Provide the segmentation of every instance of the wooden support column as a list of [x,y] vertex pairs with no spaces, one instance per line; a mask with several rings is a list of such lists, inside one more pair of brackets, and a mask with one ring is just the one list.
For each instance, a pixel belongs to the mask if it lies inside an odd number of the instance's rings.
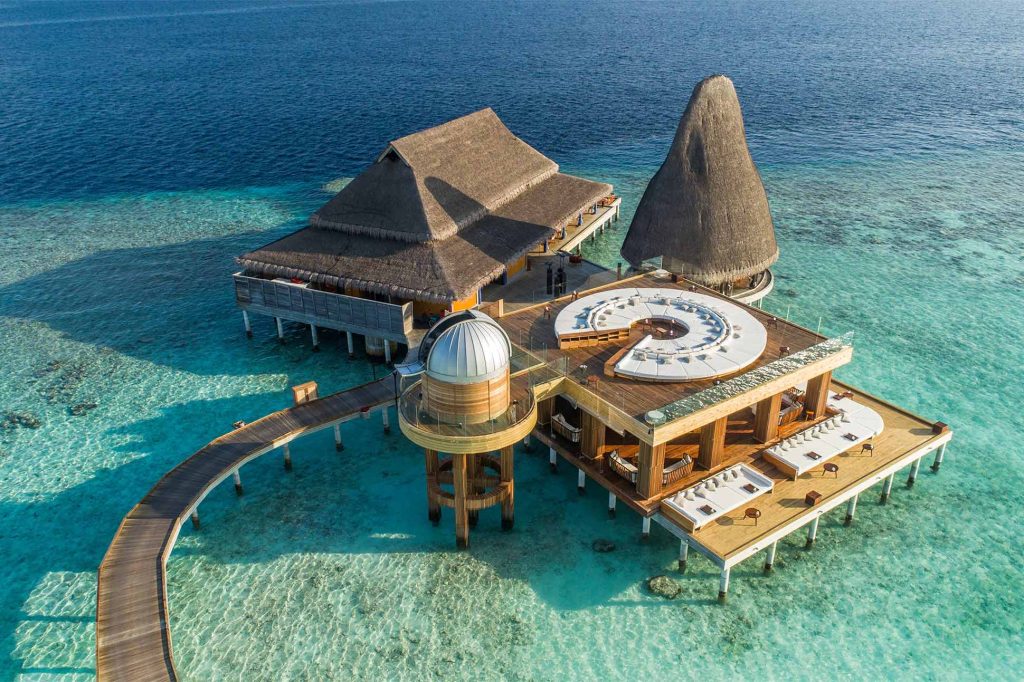
[[578,480],[577,484],[578,492],[581,495],[585,494],[585,489],[586,477],[585,473],[583,469],[578,469]]
[[354,344],[353,333],[349,331],[346,332],[347,347],[348,355],[350,358],[354,357]]
[[543,399],[537,402],[537,422],[538,426],[547,426],[551,422],[554,398]]
[[290,446],[287,444],[282,445],[284,460],[284,467],[286,471],[292,471],[292,463],[290,451]]
[[662,491],[662,478],[664,467],[666,444],[653,446],[641,440],[639,449],[637,491],[642,497],[649,498],[654,496]]
[[557,472],[557,453],[554,447],[549,447],[549,464],[551,473],[553,474]]
[[820,517],[816,517],[809,525],[805,549],[811,549],[815,543]]
[[200,518],[197,510],[193,510],[191,514],[191,520],[194,530],[200,530],[201,526],[200,522]]
[[319,343],[318,330],[315,324],[310,325],[312,344],[313,352],[319,352]]
[[454,502],[456,538],[456,546],[461,549],[469,547],[469,537],[468,514],[466,502],[467,492],[467,455],[463,453],[452,453],[453,468]]
[[[467,486],[467,494],[472,495],[478,494],[481,490],[476,482],[483,473],[480,459],[478,455],[470,454],[466,456]],[[475,528],[478,522],[479,514],[479,510],[469,510],[467,513],[467,519],[470,528]]]
[[937,473],[941,466],[946,448],[946,443],[940,446],[936,453],[936,455],[932,465],[931,466],[932,471]]
[[718,598],[720,603],[726,603],[730,580],[730,576],[731,568],[722,568],[720,576],[720,582]]
[[754,426],[754,439],[761,443],[766,443],[775,439],[778,435],[779,417],[781,409],[782,394],[779,393],[757,402]]
[[880,498],[880,504],[887,504],[889,498],[891,494],[891,491],[895,476],[895,472],[885,479],[885,482],[883,487],[883,491]]
[[581,439],[581,450],[584,456],[591,458],[596,458],[605,444],[606,430],[605,425],[597,418],[585,411],[581,411],[581,426],[582,430]]
[[681,540],[680,545],[678,561],[678,572],[685,573],[687,564],[689,547],[687,540]]
[[278,339],[281,344],[285,343],[284,333],[281,318],[275,317]]
[[805,398],[805,410],[814,413],[815,418],[819,418],[824,415],[827,404],[828,395],[832,374],[830,371],[808,380]]
[[766,557],[764,566],[764,570],[767,574],[772,571],[776,556],[778,542],[776,541],[770,546],[766,552]]
[[336,451],[340,452],[344,450],[344,446],[342,440],[340,426],[340,424],[335,424],[333,428],[334,430],[334,435],[335,445]]
[[608,514],[609,518],[615,518],[616,514],[616,508],[617,498],[614,492],[609,491],[608,498]]
[[642,532],[641,538],[644,542],[649,538],[651,525],[651,517],[642,517]]
[[844,522],[844,526],[850,526],[854,519],[859,495],[854,495],[848,502],[847,510]]
[[919,472],[921,462],[921,458],[919,458],[913,462],[906,484],[906,488],[912,488],[915,482]]
[[[429,449],[425,449],[425,461],[428,480],[437,476],[440,464],[438,451]],[[431,522],[435,526],[439,524],[441,516],[441,507],[439,502],[431,497],[429,493],[429,484],[428,487],[428,517]]]
[[713,469],[721,464],[724,454],[725,437],[728,421],[728,416],[702,426],[700,432],[699,451],[697,463],[702,467],[709,470]]
[[385,434],[390,433],[389,414],[388,407],[385,406],[382,410],[382,420],[383,430]]
[[507,446],[501,449],[500,460],[500,482],[508,484],[508,490],[506,495],[502,502],[501,513],[503,530],[512,530],[514,523],[514,450],[513,446]]
[[392,358],[390,342],[387,338],[383,339],[385,363],[389,364],[392,362]]
[[253,334],[250,319],[246,310],[242,310],[243,319],[245,331],[248,338],[252,338]]
[[233,479],[236,495],[241,496],[244,492],[240,477],[240,473],[238,468],[233,470]]

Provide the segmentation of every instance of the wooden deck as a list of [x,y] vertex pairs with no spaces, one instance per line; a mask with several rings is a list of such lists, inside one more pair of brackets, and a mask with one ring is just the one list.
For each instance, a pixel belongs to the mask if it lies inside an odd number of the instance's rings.
[[[605,376],[603,369],[605,364],[624,344],[608,344],[583,348],[559,349],[553,321],[570,300],[568,296],[549,302],[551,308],[550,319],[546,318],[543,304],[508,313],[498,321],[508,334],[513,343],[550,360],[557,354],[565,357],[572,379],[581,384],[589,378],[586,387],[602,400],[639,420],[647,412],[704,390],[713,385],[713,379],[691,381],[684,383],[663,383],[641,382],[630,378]],[[824,337],[779,318],[774,324],[768,321],[773,317],[758,309],[747,307],[747,311],[767,327],[768,335],[766,350],[759,361],[741,371],[747,372],[779,359],[781,347],[788,347],[790,353],[796,353],[823,341]],[[643,287],[686,290],[687,284],[671,282],[671,278],[645,274],[610,283],[606,288]],[[728,299],[710,290],[701,289],[702,292]]]
[[242,464],[298,437],[357,416],[363,411],[385,405],[395,399],[393,380],[389,377],[308,403],[274,413],[214,440],[165,475],[123,520],[100,566],[98,574],[96,624],[96,673],[100,680],[129,680],[133,682],[177,679],[172,654],[165,576],[165,563],[175,543],[181,525],[207,493]]

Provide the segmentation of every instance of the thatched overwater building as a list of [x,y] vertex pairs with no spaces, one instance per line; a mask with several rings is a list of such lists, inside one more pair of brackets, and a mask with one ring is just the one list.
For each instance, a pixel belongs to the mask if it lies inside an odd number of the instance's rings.
[[695,87],[665,160],[649,184],[639,204],[620,253],[636,268],[644,261],[661,257],[662,267],[672,273],[752,303],[767,294],[773,282],[769,268],[778,258],[779,253],[765,189],[747,146],[741,107],[732,81],[718,74],[702,81]]
[[393,140],[371,165],[310,217],[309,226],[237,259],[244,270],[236,276],[236,297],[241,309],[368,336],[368,348],[379,338],[406,344],[415,320],[426,321],[479,304],[481,287],[497,280],[507,280],[527,268],[529,251],[545,252],[548,242],[608,198],[612,186],[562,173],[557,164],[511,133],[489,107],[445,124]]

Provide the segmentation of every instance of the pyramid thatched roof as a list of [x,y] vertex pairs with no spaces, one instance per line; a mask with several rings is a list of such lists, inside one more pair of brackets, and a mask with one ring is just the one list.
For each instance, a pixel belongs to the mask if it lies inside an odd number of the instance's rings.
[[555,163],[513,135],[489,108],[391,142],[377,160],[310,218],[310,226],[238,259],[247,270],[268,275],[295,277],[339,287],[353,287],[377,293],[442,302],[464,298],[502,274],[507,265],[519,258],[584,208],[611,193],[611,186],[560,173]]
[[741,109],[733,83],[725,76],[717,75],[704,80],[695,87],[664,163],[650,182],[639,204],[621,250],[623,257],[636,267],[645,260],[662,256],[665,267],[699,283],[712,286],[763,272],[779,258],[768,201],[760,176],[747,148]]

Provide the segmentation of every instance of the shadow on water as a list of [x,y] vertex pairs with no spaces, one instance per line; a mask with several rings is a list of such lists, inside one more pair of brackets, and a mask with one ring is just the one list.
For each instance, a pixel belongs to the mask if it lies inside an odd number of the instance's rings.
[[[43,323],[74,341],[108,349],[150,362],[202,375],[220,374],[245,375],[252,369],[237,340],[243,337],[241,317],[235,306],[231,274],[237,270],[233,257],[289,232],[297,226],[291,224],[270,230],[150,247],[115,249],[96,252],[0,288],[0,315]],[[272,352],[275,342],[272,322],[257,315],[254,320],[257,335],[250,347],[260,352]],[[308,346],[308,330],[298,325],[288,325],[288,334]],[[198,353],[196,348],[225,347],[225,355],[211,362],[209,352]]]

